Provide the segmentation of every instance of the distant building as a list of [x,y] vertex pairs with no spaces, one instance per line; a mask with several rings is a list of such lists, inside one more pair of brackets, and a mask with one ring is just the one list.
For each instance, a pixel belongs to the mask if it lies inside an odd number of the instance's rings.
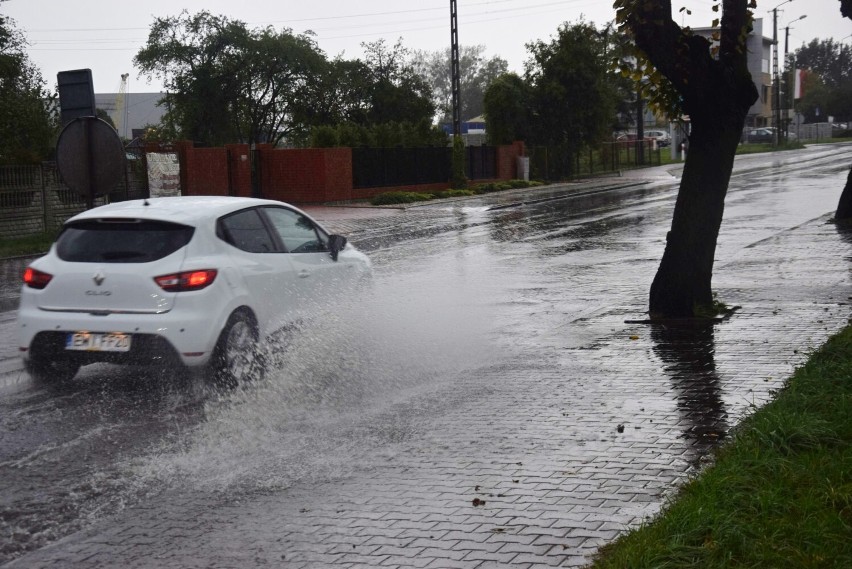
[[[460,127],[462,137],[466,145],[477,145],[485,144],[486,138],[486,126],[485,117],[481,115],[460,123]],[[443,123],[441,126],[442,130],[449,136],[453,135],[453,123]]]
[[167,109],[163,106],[158,106],[159,102],[165,97],[165,93],[156,92],[152,93],[107,93],[95,94],[96,107],[107,112],[112,119],[120,136],[124,139],[131,140],[143,132],[145,127],[159,124]]
[[[753,29],[747,38],[748,67],[758,91],[759,97],[749,110],[746,120],[746,126],[757,127],[770,125],[772,120],[773,95],[771,67],[770,63],[772,53],[773,39],[763,35],[763,18],[755,18],[753,24]],[[714,32],[718,32],[720,28],[691,28],[695,34],[710,39]]]

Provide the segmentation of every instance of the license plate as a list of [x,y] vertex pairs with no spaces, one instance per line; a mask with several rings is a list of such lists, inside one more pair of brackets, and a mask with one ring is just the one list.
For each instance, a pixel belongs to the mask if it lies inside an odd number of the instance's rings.
[[66,349],[80,351],[119,352],[126,352],[130,350],[131,342],[131,335],[120,333],[100,333],[76,332],[68,334],[66,342]]

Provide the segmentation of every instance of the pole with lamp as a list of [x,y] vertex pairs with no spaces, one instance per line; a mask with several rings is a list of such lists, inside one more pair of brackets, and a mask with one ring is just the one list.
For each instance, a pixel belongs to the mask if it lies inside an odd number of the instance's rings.
[[784,137],[786,142],[788,136],[789,124],[791,119],[789,109],[792,109],[793,93],[794,89],[791,85],[791,80],[795,71],[795,65],[791,65],[788,47],[789,47],[789,31],[792,27],[791,24],[804,19],[808,16],[806,14],[789,22],[785,27],[785,45],[784,54],[785,76],[787,79],[787,92],[784,93],[783,101],[784,107],[783,106],[784,119],[783,123],[784,127]]
[[773,92],[773,144],[777,147],[779,142],[780,116],[780,86],[778,68],[778,28],[777,15],[779,7],[794,0],[786,0],[770,10],[773,14],[773,83],[774,87]]

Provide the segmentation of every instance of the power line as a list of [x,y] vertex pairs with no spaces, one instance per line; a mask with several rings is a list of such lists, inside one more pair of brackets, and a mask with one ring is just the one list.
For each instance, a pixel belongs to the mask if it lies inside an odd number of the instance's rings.
[[[271,21],[260,23],[251,23],[254,25],[266,25],[278,23],[288,23],[317,21],[372,17],[402,14],[408,14],[424,12],[431,12],[444,11],[446,7],[423,8],[354,14],[293,19],[285,21],[281,20],[277,21]],[[73,32],[96,31],[122,31],[147,30],[148,28],[133,27],[131,28],[32,28],[29,32]],[[495,0],[488,2],[480,2],[468,4],[470,6],[476,6],[496,4],[511,2],[517,0]]]
[[[331,16],[324,16],[286,20],[278,20],[247,23],[251,25],[258,25],[287,24],[317,21],[338,20],[344,20],[354,18],[376,17],[403,14],[412,14],[426,12],[445,12],[446,6],[431,8],[423,8],[365,13]],[[63,32],[67,33],[90,32],[119,31],[148,31],[149,27],[124,27],[120,28],[112,27],[100,27],[96,28],[29,28],[26,33],[50,33]],[[498,10],[486,10],[483,14],[511,11],[526,11],[541,7],[581,3],[583,0],[560,0],[562,1],[549,2],[541,4],[528,4],[515,8],[506,8]],[[467,7],[486,6],[515,2],[519,0],[494,0],[489,2],[479,2],[468,4]],[[593,5],[593,2],[582,2],[586,5]],[[421,19],[410,21],[423,21]],[[238,18],[228,18],[238,20]]]
[[[34,40],[29,50],[38,51],[128,51],[136,50],[146,40],[120,39],[102,39],[90,40],[81,38],[64,40],[52,38],[47,40]],[[521,8],[507,8],[473,15],[462,20],[465,25],[475,25],[510,19],[514,19],[537,16],[550,13],[561,12],[563,8],[552,8],[544,10],[530,10],[534,8],[543,8],[562,5],[567,2],[548,2]],[[425,31],[445,28],[445,17],[428,19],[424,21],[436,21],[434,25],[419,26],[390,29],[378,29],[373,32],[362,32],[351,34],[324,36],[318,34],[318,41],[328,41],[342,39],[363,38],[387,35],[395,35],[407,32]],[[61,46],[71,44],[108,44],[110,43],[123,43],[132,44],[132,47],[97,47],[85,48],[37,47],[35,46],[54,45]],[[410,20],[403,20],[378,24],[373,23],[368,26],[403,25]],[[353,26],[328,28],[313,31],[328,31],[342,29],[351,29]],[[488,14],[502,14],[521,11],[525,12],[520,15],[514,14],[499,16],[492,16]],[[423,19],[409,21],[423,24]],[[584,5],[590,5],[595,3],[586,1]],[[353,27],[362,28],[366,26],[359,25]],[[510,0],[498,0],[504,2]]]

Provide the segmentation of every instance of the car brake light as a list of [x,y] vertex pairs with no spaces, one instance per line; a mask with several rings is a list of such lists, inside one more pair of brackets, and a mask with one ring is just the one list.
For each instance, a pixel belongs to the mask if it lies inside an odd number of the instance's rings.
[[154,280],[163,290],[170,292],[178,292],[200,290],[208,286],[213,283],[217,274],[217,269],[205,269],[201,270],[188,271],[155,277]]
[[44,289],[52,279],[52,275],[29,267],[25,269],[23,276],[23,281],[27,287],[37,289]]

